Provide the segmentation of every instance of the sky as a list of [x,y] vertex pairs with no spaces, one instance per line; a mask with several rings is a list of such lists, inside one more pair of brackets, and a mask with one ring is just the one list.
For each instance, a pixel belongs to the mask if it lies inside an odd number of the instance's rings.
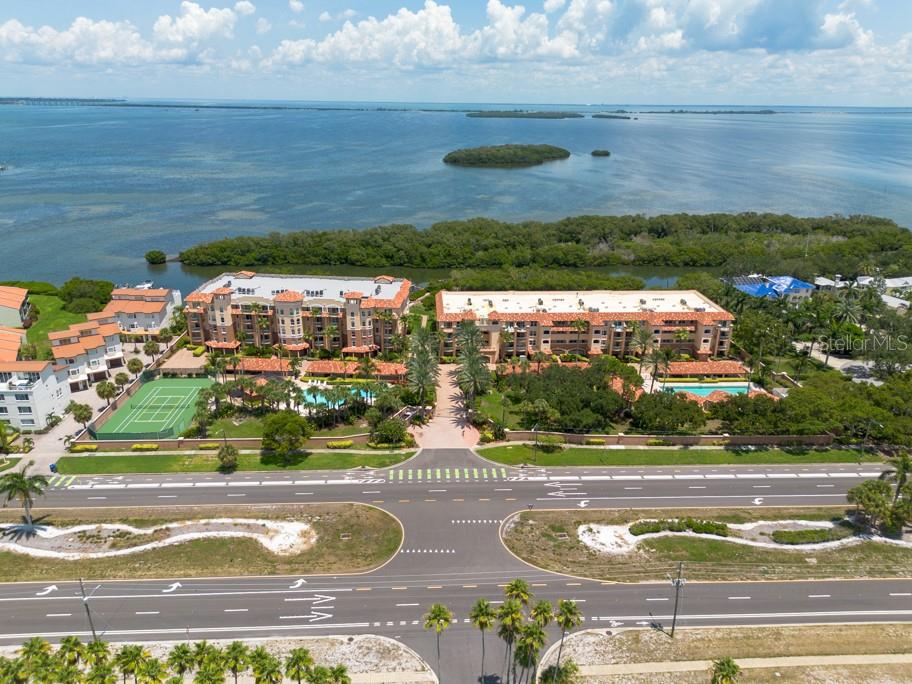
[[912,0],[529,0],[522,5],[500,0],[5,0],[0,3],[0,96],[36,96],[441,102],[912,106]]

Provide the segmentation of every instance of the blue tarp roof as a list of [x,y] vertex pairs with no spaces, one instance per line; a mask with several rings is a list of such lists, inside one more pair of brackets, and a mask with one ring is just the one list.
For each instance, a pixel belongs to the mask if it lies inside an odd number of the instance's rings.
[[732,285],[740,291],[750,296],[761,298],[779,298],[800,290],[813,290],[815,286],[791,276],[771,276],[773,277],[733,279]]

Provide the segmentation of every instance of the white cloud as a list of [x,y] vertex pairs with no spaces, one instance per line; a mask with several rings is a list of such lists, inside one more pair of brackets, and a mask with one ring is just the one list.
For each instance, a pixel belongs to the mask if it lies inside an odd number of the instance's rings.
[[192,43],[218,36],[229,38],[233,33],[236,16],[233,10],[229,8],[220,9],[216,8],[205,10],[195,2],[184,0],[180,7],[181,11],[179,17],[173,18],[169,15],[162,15],[156,21],[153,27],[153,35],[156,41],[180,44],[185,42]]
[[234,4],[234,11],[241,15],[246,16],[256,13],[256,7],[253,3],[248,0],[240,0]]
[[261,35],[265,34],[271,31],[272,25],[266,18],[260,17],[256,23],[256,32]]
[[349,19],[354,17],[358,15],[357,11],[351,8],[349,8],[342,11],[339,16],[344,19]]
[[321,12],[318,18],[320,22],[325,22],[332,21],[333,17],[330,12],[323,10],[325,11]]
[[302,0],[289,0],[288,3],[291,10],[296,13],[301,13],[304,9],[304,4]]
[[16,19],[9,20],[0,26],[0,59],[12,62],[90,66],[95,65],[137,65],[160,62],[179,62],[188,60],[187,50],[177,47],[159,47],[144,39],[134,25],[129,22],[95,21],[80,16],[67,29],[59,31],[49,26],[33,27],[24,25]]
[[545,0],[543,8],[546,13],[551,13],[555,12],[560,9],[566,4],[566,0]]

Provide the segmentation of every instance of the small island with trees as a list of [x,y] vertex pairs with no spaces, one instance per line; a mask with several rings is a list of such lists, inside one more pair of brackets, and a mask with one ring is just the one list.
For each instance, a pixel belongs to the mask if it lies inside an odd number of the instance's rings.
[[605,113],[592,114],[592,119],[615,119],[630,120],[632,117],[628,115],[616,113],[613,114]]
[[591,156],[596,157],[611,157],[611,152],[606,149],[595,149],[591,151]]
[[550,161],[570,158],[570,152],[563,148],[545,144],[506,144],[502,145],[459,149],[449,153],[443,158],[444,163],[461,166],[476,167],[506,168],[525,167],[537,165]]
[[510,118],[533,119],[556,119],[585,118],[582,114],[575,112],[549,111],[495,110],[488,110],[486,111],[477,111],[469,112],[465,115],[470,118]]

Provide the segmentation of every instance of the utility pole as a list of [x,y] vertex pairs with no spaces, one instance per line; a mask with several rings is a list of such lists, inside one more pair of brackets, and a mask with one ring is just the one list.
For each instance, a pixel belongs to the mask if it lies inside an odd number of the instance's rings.
[[670,637],[673,639],[674,637],[678,612],[680,593],[686,581],[683,577],[683,562],[679,562],[678,566],[677,577],[672,579],[672,583],[675,588],[675,596],[673,618]]
[[83,579],[79,578],[79,583],[82,596],[82,601],[84,606],[94,642],[98,642],[98,639],[94,624],[89,605],[89,600],[85,591]]

